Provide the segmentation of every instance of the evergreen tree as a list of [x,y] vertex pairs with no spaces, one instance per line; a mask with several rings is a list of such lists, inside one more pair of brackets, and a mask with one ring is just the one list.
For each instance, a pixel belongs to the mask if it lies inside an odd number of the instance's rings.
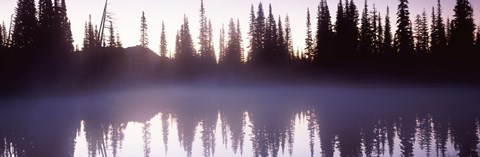
[[393,53],[392,42],[391,26],[390,22],[389,13],[389,9],[387,6],[387,10],[385,18],[385,27],[383,39],[383,48],[384,53],[388,54],[392,54]]
[[[39,25],[38,32],[38,44],[40,48],[40,49],[51,48],[59,43],[55,43],[55,42],[53,35],[58,33],[56,32],[59,31],[54,28],[54,12],[53,5],[51,0],[39,0],[39,5],[38,14],[39,22],[38,20]],[[49,40],[44,40],[47,39]]]
[[317,61],[318,61],[320,55],[331,55],[332,51],[332,45],[334,41],[333,33],[332,29],[331,18],[326,0],[321,0],[319,5],[318,7],[317,22],[316,43],[315,53],[313,59]]
[[377,41],[376,45],[377,53],[382,53],[384,52],[383,48],[384,42],[383,44],[384,40],[384,32],[382,24],[382,17],[380,13],[378,15],[378,21],[377,34],[376,32],[377,37]]
[[[258,54],[258,52],[255,52],[258,50],[258,46],[256,42],[257,40],[256,32],[255,28],[256,24],[256,19],[254,9],[254,7],[252,3],[250,13],[249,32],[248,34],[249,38],[249,48],[250,48],[247,61],[251,61],[253,57],[254,58],[257,58],[257,56],[253,56]],[[222,31],[224,29],[222,24]],[[222,36],[224,37],[226,35],[224,35]],[[219,50],[222,51],[222,49]],[[223,32],[223,35],[224,33],[224,31]],[[221,37],[220,39],[222,39]],[[222,54],[221,52],[220,54]]]
[[237,66],[241,64],[241,47],[238,29],[237,30],[236,25],[233,19],[231,19],[229,24],[229,28],[228,39],[229,37],[227,49],[225,56],[225,60],[224,61],[229,67],[233,67]]
[[442,53],[445,51],[447,44],[446,34],[445,29],[445,25],[443,21],[442,13],[442,9],[441,5],[440,0],[438,0],[437,3],[437,11],[436,16],[432,7],[432,19],[431,38],[431,45],[430,43],[431,48],[431,52],[435,54],[436,53]]
[[264,49],[264,45],[266,28],[265,17],[262,3],[259,3],[258,7],[257,16],[255,22],[255,42],[256,48],[255,46],[253,57],[257,56],[257,59],[253,58],[253,61],[255,61],[258,63],[264,63],[265,59],[266,59]]
[[[345,19],[346,26],[345,30],[346,38],[344,42],[343,40],[346,56],[349,56],[353,54],[357,51],[358,45],[359,34],[358,27],[358,21],[359,16],[357,8],[353,0],[350,0],[350,2],[346,2],[348,1],[346,0],[345,11]],[[349,53],[351,54],[346,54]]]
[[219,46],[219,63],[223,65],[224,63],[225,65],[226,50],[225,33],[224,25],[223,24],[221,29],[220,29]]
[[242,34],[241,32],[240,21],[241,20],[237,19],[237,33],[238,43],[240,48],[241,60],[242,62],[245,58],[245,56],[243,56],[244,52],[243,43],[242,45],[243,41]]
[[284,32],[283,28],[282,23],[281,17],[279,15],[278,21],[277,42],[277,54],[278,60],[280,65],[284,65],[287,63],[288,59],[288,54],[289,56],[288,49],[286,43]]
[[57,38],[56,36],[57,44],[61,46],[58,47],[61,52],[72,52],[73,50],[73,41],[71,29],[71,24],[67,16],[67,11],[66,7],[65,0],[55,0],[54,6],[55,14],[54,18],[56,23],[55,29],[59,32]]
[[408,0],[400,0],[400,4],[398,5],[397,18],[397,29],[395,35],[395,40],[397,52],[398,53],[403,56],[412,54],[414,45],[413,44],[413,37],[411,21],[410,22],[409,16],[410,14],[408,6]]
[[428,46],[429,39],[426,13],[424,9],[422,15],[417,15],[415,21],[415,51],[420,54],[424,54],[428,53],[428,49],[429,45]]
[[343,0],[339,0],[338,7],[337,5],[337,10],[335,26],[336,36],[335,49],[340,53],[345,53],[345,47],[344,43],[348,38],[349,34],[347,34],[346,29],[349,26],[346,26],[346,14],[345,12],[348,11],[346,8],[344,12],[344,8],[342,1]]
[[453,50],[463,50],[461,51],[454,51],[460,53],[467,53],[471,51],[473,47],[475,26],[473,16],[473,9],[471,5],[468,0],[457,0],[456,2],[454,18],[452,21],[450,45]]
[[450,49],[450,44],[452,32],[452,23],[450,19],[448,18],[447,17],[446,28],[447,33],[446,37],[447,43],[447,45]]
[[178,36],[177,43],[177,50],[175,56],[175,57],[180,63],[185,64],[192,64],[195,60],[196,55],[196,51],[193,45],[192,37],[191,36],[189,26],[188,18],[185,15],[183,25],[182,25]]
[[475,44],[476,48],[477,51],[475,52],[480,52],[480,25],[479,27],[477,27],[476,39],[475,42],[476,40]]
[[116,39],[116,43],[117,41],[116,45],[117,47],[122,48],[123,46],[123,45],[120,39],[120,35],[117,30]]
[[116,40],[114,29],[112,20],[111,22],[110,20],[109,31],[109,38],[108,43],[109,41],[108,47],[117,47],[116,43],[118,43],[114,40]]
[[160,37],[160,56],[162,57],[166,57],[167,55],[167,43],[166,39],[165,26],[163,20],[162,23],[162,29]]
[[210,34],[211,31],[205,14],[205,10],[203,2],[203,0],[201,0],[200,17],[200,24],[199,37],[200,43],[199,41],[200,49],[200,56],[203,62],[203,63],[211,65],[211,64],[215,64],[215,56],[212,45]]
[[377,24],[378,20],[377,11],[374,3],[373,6],[373,10],[372,10],[370,18],[371,22],[370,21],[371,27],[371,36],[372,42],[371,49],[371,53],[376,54],[374,53],[378,53],[379,50],[377,49],[378,39],[377,32],[378,34],[378,29]]
[[5,45],[4,38],[5,40],[3,29],[4,25],[4,21],[1,25],[0,23],[0,48],[2,48],[6,47]]
[[364,9],[362,15],[360,33],[360,39],[359,52],[364,55],[367,54],[372,54],[373,52],[373,35],[372,24],[369,22],[371,21],[368,10],[367,0],[365,0]]
[[306,21],[307,28],[307,32],[305,42],[306,42],[305,49],[305,54],[310,61],[311,61],[314,54],[314,48],[312,34],[311,25],[310,16],[310,12],[308,8],[307,9],[307,23]]
[[146,48],[148,47],[148,42],[149,44],[148,37],[148,27],[146,21],[145,15],[143,11],[142,12],[141,20],[140,31],[140,46]]
[[269,5],[269,14],[267,19],[266,22],[265,32],[263,44],[263,51],[264,57],[263,55],[264,60],[263,61],[270,65],[274,63],[275,59],[276,50],[277,46],[277,33],[276,22],[272,12],[272,7],[273,6]]
[[289,16],[287,15],[285,19],[285,44],[287,48],[287,51],[289,55],[289,60],[292,60],[295,55],[294,54],[292,38],[291,33],[292,30],[291,29]]
[[14,21],[14,25],[12,37],[12,46],[16,48],[25,48],[32,47],[35,42],[35,38],[37,34],[38,30],[38,20],[36,16],[37,12],[36,8],[35,7],[34,0],[18,0],[17,5],[17,7],[15,11],[16,15]]
[[97,39],[97,34],[94,28],[93,27],[91,20],[91,15],[89,15],[88,30],[87,29],[88,37],[88,46],[90,46],[85,48],[89,49],[87,48],[92,48],[97,47],[98,44],[96,43],[98,42]]

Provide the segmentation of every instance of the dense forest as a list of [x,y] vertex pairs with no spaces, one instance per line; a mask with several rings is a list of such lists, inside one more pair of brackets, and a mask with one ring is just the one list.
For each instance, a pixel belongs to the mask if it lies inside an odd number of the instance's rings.
[[[226,28],[221,27],[219,39],[213,39],[212,21],[206,16],[203,0],[200,7],[200,25],[198,41],[190,34],[189,20],[186,16],[176,35],[174,55],[168,56],[165,27],[162,29],[159,55],[148,49],[147,19],[143,11],[139,21],[141,34],[139,46],[124,49],[119,35],[114,29],[113,23],[104,19],[99,26],[93,24],[90,19],[85,22],[85,35],[82,48],[74,45],[65,0],[39,0],[38,5],[32,0],[18,0],[14,18],[7,31],[5,22],[0,25],[0,85],[3,92],[35,88],[67,87],[72,88],[117,84],[147,82],[167,82],[199,80],[220,82],[261,80],[266,81],[295,81],[310,82],[330,80],[365,81],[375,82],[383,79],[400,81],[443,82],[478,82],[480,75],[477,71],[480,67],[480,28],[476,28],[472,7],[468,0],[456,0],[453,19],[443,19],[441,2],[431,8],[431,16],[424,10],[422,14],[411,18],[408,0],[399,0],[395,20],[389,17],[390,8],[386,10],[386,16],[382,16],[375,6],[369,7],[366,0],[361,12],[353,0],[338,1],[336,17],[331,17],[327,0],[320,0],[316,16],[316,26],[312,26],[310,9],[306,10],[306,27],[305,50],[294,50],[289,17],[274,16],[271,4],[266,12],[262,3],[251,7],[248,32],[248,41],[242,41],[240,20],[232,18]],[[218,45],[219,50],[217,59],[215,50]],[[248,49],[243,49],[243,44],[248,44]],[[214,46],[214,40],[219,42]]]

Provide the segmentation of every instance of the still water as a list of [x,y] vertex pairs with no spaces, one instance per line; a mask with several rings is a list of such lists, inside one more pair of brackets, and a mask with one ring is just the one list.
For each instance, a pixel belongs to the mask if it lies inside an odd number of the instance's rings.
[[217,156],[221,157],[240,156],[291,156],[296,157],[319,156],[473,156],[479,155],[480,111],[480,89],[469,87],[424,87],[420,88],[404,87],[373,88],[357,87],[353,88],[337,87],[258,87],[252,88],[168,87],[158,89],[148,89],[131,91],[83,94],[76,96],[10,100],[1,104],[0,111],[0,156],[37,157],[85,157],[94,156],[99,157],[176,156]]

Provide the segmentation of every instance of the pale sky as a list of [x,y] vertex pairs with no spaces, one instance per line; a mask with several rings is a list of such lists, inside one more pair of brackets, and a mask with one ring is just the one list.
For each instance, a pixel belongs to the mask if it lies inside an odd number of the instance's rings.
[[[174,51],[175,35],[183,21],[184,14],[189,18],[190,29],[196,45],[198,41],[199,13],[200,4],[200,0],[109,0],[108,11],[113,14],[113,20],[116,30],[119,31],[124,47],[134,46],[139,44],[140,31],[140,22],[141,12],[145,10],[145,15],[147,20],[149,40],[149,47],[155,52],[159,52],[159,44],[162,19],[165,23],[167,39],[169,51]],[[294,48],[303,48],[306,29],[306,8],[309,7],[312,15],[312,29],[315,25],[316,12],[319,0],[208,0],[204,0],[206,12],[206,16],[212,20],[214,35],[214,45],[218,49],[219,31],[224,23],[228,33],[228,23],[230,18],[240,19],[241,27],[244,39],[243,45],[247,48],[248,44],[247,37],[250,7],[253,3],[256,11],[259,2],[263,3],[266,16],[268,15],[268,4],[272,4],[274,14],[277,19],[279,15],[283,18],[288,14],[290,18],[293,37]],[[99,25],[102,12],[105,0],[66,0],[68,17],[71,21],[74,41],[74,45],[82,46],[84,34],[84,25],[90,13],[92,16],[92,22]],[[374,4],[384,17],[387,5],[390,7],[390,13],[393,30],[395,30],[396,12],[398,0],[368,0],[370,11]],[[410,0],[411,19],[417,14],[420,14],[425,8],[430,19],[431,10],[432,6],[436,6],[437,0]],[[0,21],[4,21],[8,28],[10,21],[10,15],[13,14],[16,6],[16,0],[0,0]],[[452,17],[455,0],[442,0],[443,11],[444,16]],[[327,0],[332,18],[332,23],[335,19],[335,16],[338,0]],[[480,0],[469,0],[474,8],[475,20],[480,18]],[[354,0],[361,14],[364,2],[363,0]],[[474,23],[479,24],[479,19]],[[39,0],[35,0],[37,5]]]

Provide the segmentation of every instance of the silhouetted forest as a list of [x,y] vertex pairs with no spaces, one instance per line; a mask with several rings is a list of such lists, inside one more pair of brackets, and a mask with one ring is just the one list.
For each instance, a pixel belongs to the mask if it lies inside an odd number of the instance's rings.
[[[146,48],[149,44],[147,17],[143,11],[139,19],[141,34],[139,46],[127,48],[123,48],[119,33],[114,30],[113,22],[108,20],[104,12],[100,26],[94,25],[90,19],[85,22],[85,35],[82,48],[74,45],[65,0],[39,0],[38,5],[32,0],[18,0],[14,18],[8,31],[4,22],[0,27],[0,85],[3,92],[19,91],[37,88],[83,88],[151,82],[204,81],[219,82],[252,81],[314,82],[321,81],[337,81],[382,82],[387,80],[405,82],[478,82],[480,75],[477,71],[480,67],[480,29],[475,27],[472,7],[468,0],[456,0],[453,19],[443,19],[441,2],[431,8],[431,15],[427,15],[427,10],[411,19],[407,0],[400,0],[396,12],[396,19],[390,19],[389,14],[382,16],[375,6],[368,6],[366,0],[362,10],[352,0],[338,1],[336,17],[331,17],[327,0],[321,0],[316,13],[317,26],[312,26],[310,9],[306,10],[306,27],[305,50],[294,49],[292,43],[292,30],[288,16],[284,18],[274,15],[272,4],[266,12],[262,3],[251,7],[248,32],[248,41],[242,41],[240,19],[231,19],[226,27],[221,27],[219,40],[213,39],[212,23],[208,17],[202,0],[200,8],[200,27],[198,41],[190,33],[189,21],[186,16],[176,35],[175,48],[174,53],[169,53],[167,49],[166,34],[164,25],[162,29],[159,55]],[[243,44],[248,44],[249,49],[243,49]],[[217,46],[219,58],[214,55]],[[214,40],[218,40],[218,45],[213,45]],[[331,18],[337,18],[333,24]]]

